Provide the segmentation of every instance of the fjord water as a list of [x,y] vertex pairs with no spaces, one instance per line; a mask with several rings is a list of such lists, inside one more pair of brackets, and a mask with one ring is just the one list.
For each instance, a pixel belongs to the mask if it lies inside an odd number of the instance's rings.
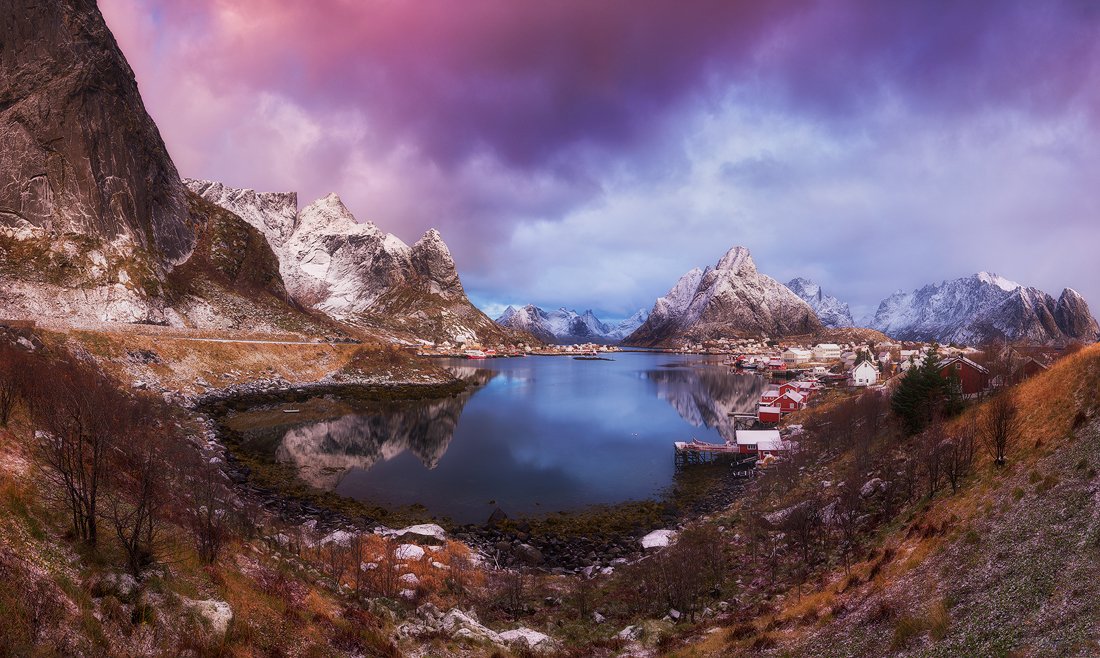
[[641,352],[613,354],[611,361],[586,361],[563,357],[533,357],[478,361],[452,360],[446,363],[472,386],[457,398],[389,404],[335,420],[302,425],[287,432],[277,449],[277,460],[296,463],[303,478],[313,484],[369,503],[396,506],[423,504],[432,515],[462,523],[483,523],[497,505],[512,517],[578,509],[588,505],[661,498],[671,484],[675,470],[672,443],[696,438],[714,443],[733,438],[734,424],[730,412],[752,412],[764,384],[760,377],[736,373],[715,357]]

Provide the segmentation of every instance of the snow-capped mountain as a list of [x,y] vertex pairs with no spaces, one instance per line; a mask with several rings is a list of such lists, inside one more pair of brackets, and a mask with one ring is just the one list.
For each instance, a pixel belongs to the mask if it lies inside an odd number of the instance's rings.
[[799,277],[792,280],[786,284],[789,289],[809,304],[825,327],[832,328],[851,327],[855,324],[848,304],[830,295],[825,294],[819,285],[815,282],[805,278]]
[[1057,301],[1047,293],[1033,287],[1027,287],[994,274],[980,272],[972,276],[925,286],[912,292],[899,291],[882,301],[873,319],[872,327],[898,339],[933,341],[948,343],[976,344],[995,339],[1025,340],[1034,343],[1054,343],[1075,339],[1094,341],[1100,334],[1100,330],[1085,301],[1076,291],[1066,287]]
[[667,294],[657,300],[649,317],[624,343],[647,346],[751,335],[773,337],[817,332],[822,329],[822,323],[809,305],[783,284],[758,272],[748,249],[738,246],[729,250],[714,268],[693,269],[686,273]]
[[439,341],[513,342],[524,337],[507,334],[468,302],[449,250],[437,230],[432,229],[411,246],[368,221],[359,223],[336,193],[320,198],[299,211],[295,193],[265,193],[236,189],[210,181],[186,180],[191,191],[241,217],[265,235],[279,259],[280,272],[289,292],[300,302],[345,322],[406,333],[412,336]]
[[546,311],[534,305],[527,305],[517,308],[510,305],[496,321],[501,326],[512,329],[527,332],[548,343],[557,344],[569,344],[586,343],[609,344],[617,343],[636,329],[648,317],[648,312],[642,308],[630,317],[613,326],[607,324],[598,319],[590,309],[581,314],[563,307],[556,310]]

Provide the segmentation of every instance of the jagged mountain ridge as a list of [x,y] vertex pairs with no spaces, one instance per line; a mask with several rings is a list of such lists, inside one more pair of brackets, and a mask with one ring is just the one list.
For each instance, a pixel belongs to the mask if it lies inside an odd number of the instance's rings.
[[1080,294],[1069,288],[1064,289],[1057,301],[1048,293],[1033,287],[1027,287],[994,274],[980,272],[975,275],[928,285],[911,292],[899,291],[881,301],[871,326],[897,339],[908,340],[937,341],[943,343],[975,344],[1004,338],[1044,344],[1060,343],[1072,340],[1095,341],[1100,335],[1100,329]]
[[814,333],[824,328],[811,307],[783,284],[758,272],[748,249],[737,245],[729,250],[715,267],[702,270],[695,268],[686,273],[667,294],[657,300],[646,322],[624,340],[625,344],[644,346],[670,345],[721,338],[765,335],[770,337]]
[[497,324],[512,329],[527,332],[545,342],[553,344],[577,344],[581,343],[616,344],[640,326],[648,316],[648,312],[641,308],[630,317],[614,325],[610,325],[599,320],[590,309],[581,314],[563,307],[556,310],[546,311],[534,305],[526,305],[518,308],[510,306],[495,320]]
[[848,304],[830,295],[826,294],[816,282],[802,277],[797,277],[786,284],[789,289],[809,304],[825,327],[832,328],[853,327],[855,324]]
[[290,293],[304,305],[313,307],[339,320],[353,324],[372,326],[432,341],[489,342],[533,342],[529,335],[502,329],[469,303],[449,250],[438,231],[431,228],[412,247],[368,221],[359,222],[336,194],[330,194],[299,210],[295,193],[263,193],[233,188],[220,183],[190,179],[185,182],[191,190],[212,203],[234,212],[264,234],[279,258],[279,269]]

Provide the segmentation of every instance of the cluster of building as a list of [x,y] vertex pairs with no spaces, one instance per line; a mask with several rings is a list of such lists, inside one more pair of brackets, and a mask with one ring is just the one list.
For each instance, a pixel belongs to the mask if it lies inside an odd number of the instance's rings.
[[810,400],[823,386],[815,377],[790,381],[775,386],[771,386],[761,394],[757,410],[757,420],[763,423],[773,424],[780,422],[783,416],[804,408]]

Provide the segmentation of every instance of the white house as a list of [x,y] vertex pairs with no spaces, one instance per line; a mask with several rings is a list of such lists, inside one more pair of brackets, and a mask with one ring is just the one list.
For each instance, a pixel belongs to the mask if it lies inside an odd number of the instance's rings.
[[784,362],[789,365],[806,363],[810,361],[813,355],[812,351],[800,348],[789,348],[782,353],[782,355]]
[[736,437],[737,446],[740,452],[757,452],[761,455],[770,454],[775,454],[789,450],[794,446],[793,442],[781,438],[779,430],[773,429],[769,430],[736,430]]
[[813,358],[817,361],[821,361],[826,362],[840,360],[842,351],[840,346],[836,344],[827,343],[816,345],[813,349]]
[[862,361],[850,370],[849,377],[851,385],[859,387],[871,386],[877,384],[878,370],[871,361]]

